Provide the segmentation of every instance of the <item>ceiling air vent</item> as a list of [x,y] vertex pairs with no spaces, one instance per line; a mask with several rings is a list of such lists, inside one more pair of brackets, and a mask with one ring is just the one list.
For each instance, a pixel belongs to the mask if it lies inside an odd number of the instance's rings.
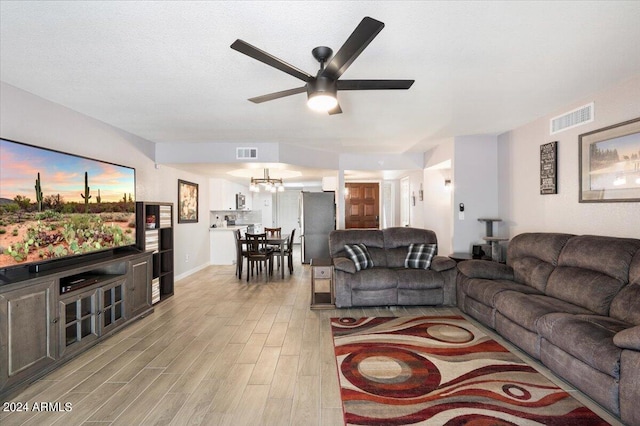
[[594,102],[583,106],[562,115],[555,117],[550,120],[550,134],[555,134],[568,129],[594,121]]
[[240,147],[236,149],[236,159],[241,160],[253,159],[257,159],[257,148],[244,148]]

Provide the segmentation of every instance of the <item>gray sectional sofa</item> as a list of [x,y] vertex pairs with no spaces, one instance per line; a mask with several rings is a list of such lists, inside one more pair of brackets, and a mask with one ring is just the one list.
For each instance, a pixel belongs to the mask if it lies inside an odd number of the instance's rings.
[[[407,305],[447,305],[451,306],[456,304],[455,294],[456,263],[447,257],[437,255],[433,258],[429,269],[412,269],[403,267],[410,244],[437,244],[437,237],[432,230],[403,227],[383,229],[353,229],[331,231],[329,238],[329,247],[335,270],[335,302],[337,307]],[[355,244],[360,242],[366,246],[374,263],[374,267],[357,271],[354,263],[348,256],[344,249],[345,244]]]
[[508,247],[506,265],[488,261],[472,260],[459,263],[457,282],[458,305],[461,310],[497,332],[538,360],[558,375],[592,398],[628,425],[640,425],[640,240],[586,235],[582,236],[554,233],[529,233],[519,235],[512,239]]

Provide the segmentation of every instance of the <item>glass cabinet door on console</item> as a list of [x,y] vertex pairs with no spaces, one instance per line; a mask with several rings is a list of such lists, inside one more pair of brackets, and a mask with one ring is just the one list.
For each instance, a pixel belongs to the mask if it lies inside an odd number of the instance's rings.
[[107,333],[116,328],[126,321],[125,298],[126,281],[121,280],[100,288],[101,297],[100,304],[101,328],[100,335]]
[[99,315],[98,302],[98,289],[91,290],[70,296],[59,301],[60,326],[59,331],[59,355],[63,356],[81,348],[98,338],[99,334],[99,327],[98,319]]

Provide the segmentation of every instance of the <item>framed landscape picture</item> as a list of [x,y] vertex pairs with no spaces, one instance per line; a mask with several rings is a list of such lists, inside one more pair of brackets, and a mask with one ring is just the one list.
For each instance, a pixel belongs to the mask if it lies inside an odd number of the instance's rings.
[[189,182],[182,180],[178,180],[178,223],[198,223],[198,184]]
[[640,117],[632,120],[580,135],[579,140],[579,202],[640,202]]

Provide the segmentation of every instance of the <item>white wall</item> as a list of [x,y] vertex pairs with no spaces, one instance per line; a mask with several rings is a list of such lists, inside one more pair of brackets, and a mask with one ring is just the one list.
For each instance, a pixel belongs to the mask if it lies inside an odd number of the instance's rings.
[[[493,218],[498,217],[499,210],[498,199],[497,142],[497,136],[479,135],[475,136],[462,136],[454,138],[454,160],[452,165],[454,190],[453,201],[453,252],[470,252],[473,244],[483,243],[482,238],[485,234],[485,223],[478,222],[478,218]],[[494,236],[504,236],[504,232],[499,225],[494,225]],[[464,220],[459,219],[459,204],[464,203]]]
[[[199,224],[177,224],[177,215],[174,222],[175,273],[178,277],[207,264],[209,260],[208,233],[208,216],[209,196],[208,181],[203,177],[165,166],[155,167],[153,143],[89,117],[4,83],[0,81],[0,137],[34,145],[133,167],[136,169],[136,201],[157,201],[174,203],[174,216],[177,199],[177,180],[182,179],[199,184]],[[185,262],[185,257],[188,253],[190,262]]]
[[453,253],[453,209],[452,205],[453,191],[453,185],[447,189],[444,184],[445,179],[452,179],[452,168],[454,140],[453,138],[440,142],[442,143],[425,154],[424,189],[424,227],[434,231],[438,239],[438,255],[447,255]]
[[[422,185],[424,191],[423,178],[423,170],[419,170],[411,172],[407,176],[409,177],[410,209],[409,218],[411,227],[418,228],[425,228],[424,221],[425,201],[419,199],[419,192]],[[414,198],[415,196],[415,206],[413,202]]]
[[[640,203],[578,203],[578,138],[580,134],[640,117],[640,75],[607,90],[576,102],[535,121],[499,136],[498,141],[498,159],[500,186],[499,195],[501,217],[506,221],[501,225],[506,233],[511,237],[523,232],[537,231],[603,235],[640,238]],[[539,195],[539,146],[552,141],[558,141],[558,195]],[[549,135],[549,119],[583,105],[595,101],[595,118],[594,122],[553,135]]]

